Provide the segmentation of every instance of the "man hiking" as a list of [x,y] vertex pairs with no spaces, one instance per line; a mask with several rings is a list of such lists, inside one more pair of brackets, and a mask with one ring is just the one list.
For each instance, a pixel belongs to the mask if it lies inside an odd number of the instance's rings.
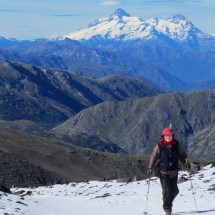
[[187,155],[183,147],[174,137],[175,136],[173,130],[169,128],[165,128],[162,132],[161,136],[159,140],[152,153],[149,163],[149,173],[151,176],[153,168],[157,165],[158,171],[158,176],[159,176],[162,188],[163,200],[163,208],[166,214],[167,215],[171,215],[173,201],[177,195],[178,195],[179,191],[177,184],[178,174],[178,162],[179,160],[184,164],[186,168],[190,169],[190,165],[187,161]]

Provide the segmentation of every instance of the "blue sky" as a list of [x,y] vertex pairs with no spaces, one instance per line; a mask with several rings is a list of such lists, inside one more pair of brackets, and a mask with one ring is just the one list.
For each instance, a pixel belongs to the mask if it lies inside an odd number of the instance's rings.
[[85,27],[96,19],[101,17],[108,16],[113,13],[115,9],[122,8],[128,12],[132,16],[137,16],[146,19],[154,17],[165,18],[177,14],[184,15],[192,21],[194,25],[204,32],[209,33],[215,33],[215,0],[0,0],[0,20],[1,24],[0,31],[0,36],[19,39],[19,40],[47,37],[54,35],[64,35]]

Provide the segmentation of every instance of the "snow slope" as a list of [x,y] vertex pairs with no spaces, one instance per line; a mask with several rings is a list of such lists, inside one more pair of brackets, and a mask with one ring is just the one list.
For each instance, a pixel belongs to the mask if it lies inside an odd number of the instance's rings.
[[[121,41],[142,40],[146,41],[159,38],[163,40],[164,37],[171,38],[171,39],[179,42],[194,41],[198,38],[206,38],[210,37],[213,38],[213,35],[207,34],[202,32],[194,26],[190,20],[185,17],[181,15],[176,15],[172,17],[168,18],[152,18],[144,21],[136,16],[132,17],[126,12],[122,9],[117,9],[112,15],[108,17],[104,17],[96,20],[86,28],[80,30],[69,34],[62,37],[62,39],[68,38],[76,40],[88,40],[94,38],[101,38],[105,40],[117,40]],[[54,39],[54,37],[51,38]]]
[[[104,182],[93,181],[86,183],[73,183],[66,185],[57,185],[46,187],[41,187],[33,189],[24,189],[25,193],[28,191],[32,191],[32,195],[20,196],[22,195],[7,194],[0,193],[0,214],[6,214],[47,215],[114,215],[142,215],[145,209],[146,203],[146,196],[148,185],[147,180],[142,181],[129,183],[117,183],[116,181]],[[211,215],[215,215],[215,206],[214,202],[215,198],[215,168],[209,165],[191,177],[195,193],[194,195],[197,203],[197,212],[196,210],[191,188],[191,184],[189,180],[183,183],[179,184],[180,193],[174,202],[173,211],[174,215],[202,214]],[[160,215],[164,214],[162,209],[161,190],[160,184],[157,178],[151,178],[150,187],[150,192],[148,202],[148,214],[155,215]],[[24,190],[15,188],[11,190],[14,192]],[[180,172],[181,175],[188,176],[187,172]]]

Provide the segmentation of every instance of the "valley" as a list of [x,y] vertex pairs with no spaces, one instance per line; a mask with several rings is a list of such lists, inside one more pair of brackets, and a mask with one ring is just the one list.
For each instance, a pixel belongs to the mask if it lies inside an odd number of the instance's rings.
[[[19,195],[13,194],[7,198],[6,193],[0,193],[1,211],[19,214],[30,214],[23,205],[35,208],[39,205],[37,214],[43,214],[45,207],[40,204],[41,196],[49,196],[60,204],[68,197],[75,201],[80,197],[76,210],[80,211],[79,204],[87,201],[107,205],[110,198],[118,201],[122,201],[124,205],[112,204],[119,213],[132,213],[123,206],[129,202],[127,198],[134,198],[138,208],[137,213],[142,212],[140,197],[145,195],[135,188],[139,186],[147,190],[148,167],[149,157],[161,134],[162,130],[172,124],[176,138],[185,148],[188,154],[188,158],[194,168],[193,180],[198,189],[206,193],[203,201],[209,204],[199,209],[200,214],[205,211],[209,214],[215,213],[210,200],[213,196],[214,186],[215,122],[215,35],[201,31],[184,15],[176,15],[166,18],[150,18],[145,20],[136,16],[132,16],[123,9],[118,8],[109,16],[98,18],[86,27],[71,33],[27,40],[20,40],[0,37],[0,185],[10,188],[14,192],[24,188],[33,194],[20,200]],[[177,205],[173,210],[178,214],[196,214],[190,206],[183,211]],[[23,200],[22,207],[7,209],[8,201],[16,202]],[[179,201],[185,196],[192,197],[188,191],[188,181],[179,186],[185,189]],[[155,198],[161,198],[157,187],[158,180],[154,178],[152,188],[156,193]],[[62,208],[47,211],[47,213],[58,214],[62,213]],[[186,174],[184,167],[180,164],[180,175]],[[204,178],[195,170],[200,167]],[[199,200],[203,198],[202,194],[196,191]],[[86,210],[92,207],[91,203],[86,205]],[[188,205],[190,201],[185,201],[184,205]],[[154,214],[160,213],[154,209]],[[59,194],[58,188],[63,191]],[[116,194],[115,189],[120,190]],[[60,199],[54,198],[60,195]]]

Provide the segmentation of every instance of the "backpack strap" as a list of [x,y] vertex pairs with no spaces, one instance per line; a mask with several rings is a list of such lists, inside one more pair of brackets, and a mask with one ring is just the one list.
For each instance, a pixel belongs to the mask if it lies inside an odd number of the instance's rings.
[[[160,152],[162,151],[163,144],[163,140],[161,139],[160,138],[157,144],[159,148]],[[160,153],[160,154],[161,154],[161,153]]]
[[159,173],[158,167],[160,159],[162,149],[163,145],[163,140],[161,139],[160,138],[157,144],[159,148],[160,152],[160,153],[159,157],[154,166],[154,170],[155,176],[159,177],[160,175],[160,171]]

